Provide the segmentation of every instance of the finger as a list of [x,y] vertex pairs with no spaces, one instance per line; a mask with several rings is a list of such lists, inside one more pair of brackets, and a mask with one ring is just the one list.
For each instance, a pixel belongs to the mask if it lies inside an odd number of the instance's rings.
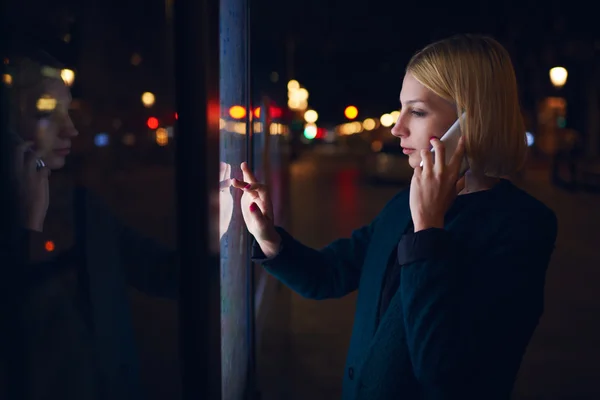
[[463,159],[465,155],[465,141],[463,136],[461,136],[458,143],[457,147],[451,159],[450,158],[449,167],[453,170],[458,172],[462,163]]
[[16,146],[15,153],[15,158],[14,160],[19,170],[21,170],[23,166],[25,155],[28,152],[32,152],[32,148],[35,142],[31,141],[22,141]]
[[271,211],[272,208],[269,201],[258,198],[257,198],[252,201],[259,207],[262,214],[266,219],[270,220],[274,219]]
[[225,177],[226,179],[230,179],[231,177],[231,166],[230,164],[226,164],[225,173]]
[[28,151],[24,153],[23,164],[24,171],[33,172],[37,171],[37,164],[38,156],[32,151]]
[[433,166],[433,158],[431,152],[425,149],[423,149],[422,151],[421,149],[422,169],[422,175],[427,175],[431,173]]
[[222,162],[220,162],[220,173],[219,177],[220,181],[223,181],[225,179],[226,173],[226,163]]
[[31,150],[34,144],[34,142],[32,141],[23,141],[18,144],[17,148],[19,152],[23,153],[29,150]]
[[420,177],[422,173],[422,164],[421,166],[414,168],[413,177],[420,178]]
[[254,198],[257,197],[266,202],[269,201],[269,188],[264,184],[258,183],[250,184],[243,188],[244,192],[250,195]]
[[243,176],[244,180],[250,183],[254,183],[257,181],[255,177],[251,171],[246,161],[241,164],[242,173],[243,171]]
[[263,222],[263,224],[266,220],[263,211],[257,202],[252,202],[249,207],[249,209],[251,213],[259,222]]
[[224,190],[228,188],[232,185],[230,179],[225,179],[219,182],[219,190]]
[[434,172],[438,173],[438,174],[442,173],[445,168],[446,164],[445,157],[446,151],[444,143],[437,138],[433,136],[430,141],[433,147],[435,160],[434,168]]
[[[231,186],[232,186],[237,189],[244,191],[244,195],[249,195],[252,200],[256,200],[260,198],[259,193],[256,189],[254,190],[248,190],[251,189],[253,184],[248,183],[244,181],[241,181],[236,179],[232,179],[231,182]],[[257,185],[259,184],[255,184],[253,185]]]
[[238,189],[243,189],[249,185],[251,184],[247,182],[233,178],[231,181],[232,186]]
[[231,181],[232,186],[239,189],[250,192],[257,192],[266,194],[267,190],[268,192],[266,185],[265,185],[261,183],[250,183],[246,181],[242,181],[234,178]]

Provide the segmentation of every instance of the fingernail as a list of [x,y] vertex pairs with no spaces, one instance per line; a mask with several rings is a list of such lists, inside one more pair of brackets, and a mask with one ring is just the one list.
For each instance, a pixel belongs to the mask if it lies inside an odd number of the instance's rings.
[[245,186],[244,189],[249,189],[251,186],[251,184],[249,184]]
[[256,211],[258,207],[257,207],[256,203],[252,203],[249,207],[250,211],[254,212],[255,211]]
[[432,136],[431,138],[430,136],[430,141],[433,140],[437,140],[438,138],[434,136]]

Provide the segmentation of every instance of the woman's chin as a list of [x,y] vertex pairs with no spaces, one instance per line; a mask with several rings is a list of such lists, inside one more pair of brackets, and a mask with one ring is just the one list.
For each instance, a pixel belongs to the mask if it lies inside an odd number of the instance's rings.
[[410,167],[414,169],[418,167],[420,165],[420,161],[421,161],[420,157],[414,155],[410,155],[408,160]]
[[61,157],[53,155],[51,156],[43,157],[43,160],[47,167],[51,170],[57,170],[63,168],[65,164],[65,157]]

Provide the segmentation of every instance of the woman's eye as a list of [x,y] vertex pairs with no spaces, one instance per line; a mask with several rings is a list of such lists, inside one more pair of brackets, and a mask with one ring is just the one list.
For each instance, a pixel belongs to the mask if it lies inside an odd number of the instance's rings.
[[412,109],[411,113],[416,116],[418,117],[422,117],[426,115],[426,113],[424,112],[413,110]]

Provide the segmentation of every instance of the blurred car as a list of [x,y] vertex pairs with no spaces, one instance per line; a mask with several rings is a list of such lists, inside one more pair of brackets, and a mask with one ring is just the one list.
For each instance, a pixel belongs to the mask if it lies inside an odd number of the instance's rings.
[[408,156],[403,153],[399,141],[384,141],[376,140],[372,142],[370,151],[366,156],[363,168],[363,175],[366,180],[374,182],[409,183],[413,175],[413,171],[408,162]]

